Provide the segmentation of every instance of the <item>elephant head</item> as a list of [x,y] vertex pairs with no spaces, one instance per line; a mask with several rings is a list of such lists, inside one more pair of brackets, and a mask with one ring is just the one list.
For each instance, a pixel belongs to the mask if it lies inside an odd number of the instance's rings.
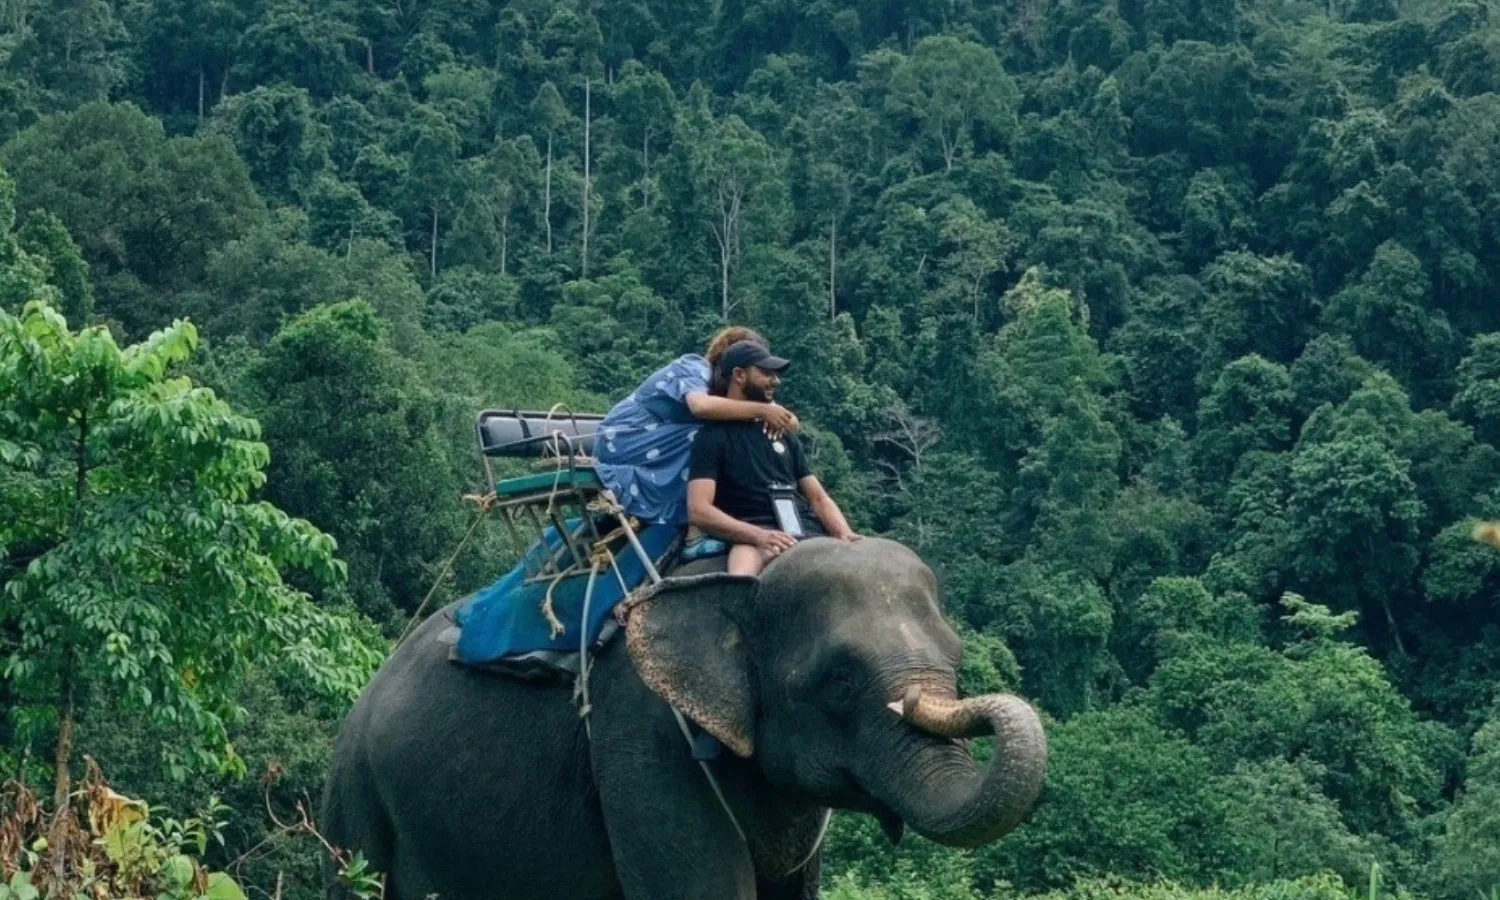
[[[639,674],[651,688],[741,756],[755,759],[771,783],[829,806],[874,813],[893,840],[899,840],[904,823],[930,839],[953,846],[973,847],[991,842],[1018,826],[1041,791],[1047,752],[1045,735],[1033,707],[1011,695],[990,695],[960,699],[956,687],[963,645],[939,612],[934,574],[911,550],[887,540],[869,539],[854,543],[815,538],[784,554],[758,579],[715,574],[668,580],[641,595],[627,610],[627,646]],[[991,734],[997,739],[991,764],[979,767],[960,739]]]

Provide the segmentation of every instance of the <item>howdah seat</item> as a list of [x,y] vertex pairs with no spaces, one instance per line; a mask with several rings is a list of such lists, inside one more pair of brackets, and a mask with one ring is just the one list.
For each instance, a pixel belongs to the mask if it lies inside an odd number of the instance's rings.
[[[635,587],[657,578],[681,548],[681,529],[672,525],[644,525],[627,516],[604,487],[594,467],[592,452],[602,415],[486,410],[477,417],[476,434],[492,496],[486,500],[525,550],[520,562],[502,578],[462,602],[442,639],[453,645],[449,656],[458,663],[527,678],[574,676],[586,665],[585,654],[611,638],[616,628],[611,612]],[[496,478],[496,461],[531,460],[532,472]]]

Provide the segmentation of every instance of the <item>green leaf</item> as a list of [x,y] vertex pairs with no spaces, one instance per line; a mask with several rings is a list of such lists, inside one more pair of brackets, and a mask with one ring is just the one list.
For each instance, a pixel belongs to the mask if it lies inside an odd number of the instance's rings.
[[31,873],[24,871],[16,871],[12,877],[9,884],[10,900],[36,900],[40,895],[38,889],[32,885]]
[[194,876],[195,868],[192,860],[184,855],[178,854],[168,859],[163,866],[162,876],[166,883],[174,888],[182,888],[187,886]]
[[246,900],[246,896],[238,884],[228,875],[224,873],[216,872],[208,875],[207,882],[207,889],[203,895],[206,900]]

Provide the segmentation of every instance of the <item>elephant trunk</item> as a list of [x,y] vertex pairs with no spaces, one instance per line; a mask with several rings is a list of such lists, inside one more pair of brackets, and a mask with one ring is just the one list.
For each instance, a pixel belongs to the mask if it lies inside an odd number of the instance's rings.
[[902,700],[889,705],[903,720],[929,735],[956,740],[994,734],[996,741],[994,758],[982,772],[966,749],[949,743],[936,743],[921,734],[911,733],[909,739],[926,743],[914,752],[907,782],[884,798],[906,823],[930,839],[952,847],[980,847],[1008,833],[1020,823],[1040,793],[1045,775],[1047,743],[1039,718],[1030,705],[1012,695],[988,695],[960,700],[924,694],[913,686]]

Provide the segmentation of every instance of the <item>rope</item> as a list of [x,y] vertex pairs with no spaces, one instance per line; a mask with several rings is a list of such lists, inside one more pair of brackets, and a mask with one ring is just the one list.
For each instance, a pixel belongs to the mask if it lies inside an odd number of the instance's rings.
[[[716,778],[709,767],[706,760],[698,760],[698,764],[704,773],[712,790],[741,841],[748,847],[748,840],[746,834],[732,810]],[[685,718],[681,712],[674,706],[669,706],[676,720],[680,730],[692,751],[693,739]]]
[[481,524],[494,508],[497,500],[496,495],[492,492],[484,495],[471,494],[463,496],[464,500],[477,503],[480,508],[462,539],[453,553],[445,563],[426,595],[394,644],[393,649],[401,645],[418,622],[438,588]]
[[565,578],[572,574],[572,566],[560,572],[552,579],[547,588],[541,610],[549,625],[551,639],[555,639],[565,632],[565,627],[555,613],[554,602],[554,591],[557,585]]
[[[590,655],[588,651],[588,630],[587,626],[592,597],[599,569],[600,557],[597,546],[596,551],[592,558],[589,578],[584,595],[582,618],[582,626],[580,630],[580,672],[577,684],[578,690],[575,699],[581,700],[579,714],[584,721],[587,738],[591,741],[592,737],[590,716],[592,707],[589,695]],[[607,555],[608,548],[603,548]]]

